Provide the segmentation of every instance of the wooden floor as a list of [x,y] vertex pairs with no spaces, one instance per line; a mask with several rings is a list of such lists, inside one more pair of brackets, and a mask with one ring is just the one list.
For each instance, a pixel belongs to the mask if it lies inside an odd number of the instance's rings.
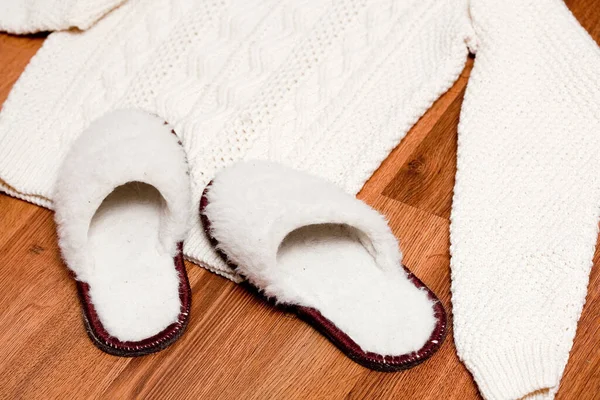
[[[193,292],[193,307],[187,332],[175,345],[156,355],[133,359],[118,358],[104,354],[93,346],[84,331],[74,284],[60,260],[52,212],[0,194],[0,398],[128,398],[259,399],[332,398],[477,399],[478,394],[471,376],[457,358],[451,332],[440,351],[429,361],[409,371],[398,373],[373,372],[354,364],[325,339],[300,320],[272,309],[233,283],[191,264],[187,265]],[[473,59],[467,66],[459,80],[416,125],[364,187],[359,197],[386,214],[401,243],[407,265],[438,294],[447,309],[451,311],[448,227],[455,170],[456,132],[460,107]],[[597,250],[590,280],[590,289],[569,362],[558,395],[559,399],[600,399],[600,268],[600,254]],[[0,35],[0,103],[4,101],[11,87],[31,57],[43,42],[43,36],[22,38]],[[600,0],[574,0],[566,2],[584,27],[600,42]]]

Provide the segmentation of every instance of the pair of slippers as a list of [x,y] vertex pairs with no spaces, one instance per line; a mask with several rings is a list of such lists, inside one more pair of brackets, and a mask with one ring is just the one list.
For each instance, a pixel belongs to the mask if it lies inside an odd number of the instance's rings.
[[[280,307],[293,311],[327,337],[355,362],[375,370],[392,371],[410,368],[430,357],[441,345],[446,333],[446,312],[436,296],[402,264],[397,242],[383,217],[365,204],[319,178],[272,163],[252,161],[235,164],[219,172],[203,193],[200,203],[200,217],[210,240],[231,267],[236,269],[263,297]],[[191,291],[183,261],[182,248],[190,221],[197,217],[192,210],[189,178],[184,151],[170,126],[154,116],[136,110],[120,110],[108,114],[93,123],[74,144],[60,170],[55,198],[56,219],[63,258],[76,279],[86,329],[94,344],[107,353],[123,356],[139,356],[159,351],[178,339],[187,326],[191,302]]]

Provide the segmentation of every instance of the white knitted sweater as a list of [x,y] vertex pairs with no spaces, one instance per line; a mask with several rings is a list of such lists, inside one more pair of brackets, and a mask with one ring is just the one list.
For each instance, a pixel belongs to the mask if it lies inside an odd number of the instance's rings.
[[[584,300],[597,231],[600,200],[600,116],[597,106],[600,102],[600,50],[560,0],[300,0],[129,0],[84,32],[62,32],[51,34],[15,85],[0,114],[0,188],[11,195],[51,208],[57,169],[73,140],[92,120],[115,108],[135,107],[157,114],[173,124],[185,147],[190,162],[194,202],[217,170],[235,161],[252,158],[268,159],[321,175],[354,194],[423,113],[458,78],[469,50],[478,52],[464,102],[459,130],[458,167],[451,226],[454,323],[458,353],[475,377],[483,396],[490,399],[552,398],[558,388]],[[197,219],[184,248],[188,259],[236,281],[238,277],[224,265],[209,244]]]

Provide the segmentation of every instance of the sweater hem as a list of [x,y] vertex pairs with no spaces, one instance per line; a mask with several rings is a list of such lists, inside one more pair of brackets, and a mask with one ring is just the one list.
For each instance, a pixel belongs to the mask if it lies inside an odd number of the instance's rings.
[[26,201],[35,205],[47,208],[51,210],[53,209],[53,204],[51,200],[45,197],[22,193],[13,188],[0,179],[0,191],[12,197],[22,200]]

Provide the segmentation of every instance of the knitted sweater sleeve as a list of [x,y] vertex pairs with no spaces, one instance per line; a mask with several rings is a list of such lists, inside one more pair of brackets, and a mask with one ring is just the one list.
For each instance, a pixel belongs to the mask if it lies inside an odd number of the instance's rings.
[[560,0],[471,0],[470,13],[478,44],[478,50],[462,108],[459,129],[458,157],[451,226],[452,284],[455,340],[459,355],[473,375],[484,397],[488,399],[553,398],[566,365],[585,297],[598,230],[600,198],[600,115],[598,108],[600,101],[600,52],[597,45]]
[[54,31],[75,28],[84,30],[88,28],[110,11],[126,0],[6,0],[0,0],[0,31],[16,34],[26,34],[45,31]]

